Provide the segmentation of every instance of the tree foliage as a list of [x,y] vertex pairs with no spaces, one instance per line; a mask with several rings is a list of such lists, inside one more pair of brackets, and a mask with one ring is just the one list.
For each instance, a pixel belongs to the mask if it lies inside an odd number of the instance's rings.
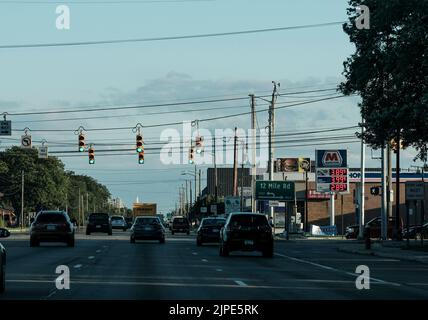
[[86,194],[88,194],[92,210],[94,203],[97,208],[101,208],[105,207],[111,194],[106,187],[90,177],[77,175],[72,172],[68,172],[64,170],[64,165],[58,158],[50,157],[47,159],[39,159],[36,149],[23,149],[18,147],[14,147],[3,152],[0,152],[0,190],[4,195],[0,204],[4,206],[13,208],[15,212],[19,215],[21,211],[21,190],[22,172],[24,172],[25,181],[24,198],[25,212],[36,212],[42,209],[60,209],[64,210],[68,207],[70,215],[77,217],[78,209],[78,197],[79,187],[86,202]]
[[[384,146],[399,135],[404,147],[412,146],[419,150],[418,159],[425,160],[427,156],[428,124],[428,1],[412,0],[350,0],[348,9],[349,23],[344,25],[344,30],[349,36],[351,42],[355,45],[356,51],[344,63],[344,74],[346,81],[340,85],[340,90],[347,95],[355,93],[359,94],[362,99],[360,104],[365,130],[363,137],[365,142],[376,148]],[[355,22],[359,14],[356,8],[361,5],[366,5],[370,10],[370,28],[361,30],[357,29]]]

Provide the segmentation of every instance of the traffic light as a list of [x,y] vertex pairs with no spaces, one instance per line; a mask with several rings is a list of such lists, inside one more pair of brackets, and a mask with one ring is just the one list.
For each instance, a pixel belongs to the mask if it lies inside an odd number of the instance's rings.
[[199,136],[197,137],[196,138],[196,153],[198,153],[198,154],[202,153],[203,149],[203,137]]
[[143,138],[141,134],[137,134],[136,139],[136,152],[141,153],[143,150]]
[[85,140],[85,135],[82,133],[80,133],[79,136],[79,152],[84,152],[86,147]]
[[376,187],[371,187],[370,189],[370,193],[373,195],[379,195],[380,193],[380,188],[375,186]]
[[139,151],[139,164],[144,164],[144,150],[143,146],[140,153]]
[[189,152],[189,164],[193,164],[194,162],[194,147],[192,147],[194,146],[190,147]]
[[89,164],[94,164],[95,162],[95,149],[91,146],[89,149],[88,154],[89,152]]

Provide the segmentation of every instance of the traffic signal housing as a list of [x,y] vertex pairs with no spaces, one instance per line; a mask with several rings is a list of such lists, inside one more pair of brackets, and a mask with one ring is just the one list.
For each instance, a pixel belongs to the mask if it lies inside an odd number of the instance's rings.
[[193,145],[191,148],[190,146],[189,152],[189,156],[188,158],[189,164],[193,164],[194,162],[194,150],[195,152]]
[[203,137],[199,136],[197,137],[196,138],[196,153],[201,154],[203,151]]
[[89,164],[94,164],[95,162],[95,149],[91,146],[89,149],[88,153],[89,157]]
[[142,147],[141,152],[139,152],[139,158],[138,160],[139,164],[144,164],[144,147],[143,149]]
[[141,134],[137,134],[136,139],[136,152],[140,153],[143,152],[143,138]]
[[80,133],[79,136],[78,141],[79,139],[79,152],[84,152],[86,147],[85,139],[85,135],[82,133]]

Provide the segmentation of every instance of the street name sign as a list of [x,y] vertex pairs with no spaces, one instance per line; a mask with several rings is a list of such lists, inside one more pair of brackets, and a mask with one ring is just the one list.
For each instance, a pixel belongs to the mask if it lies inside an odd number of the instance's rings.
[[269,200],[286,201],[290,201],[294,200],[295,196],[295,186],[294,182],[288,181],[256,181],[256,197],[255,195],[256,200]]
[[10,120],[6,120],[4,121],[0,121],[0,136],[11,136],[12,134],[12,124]]

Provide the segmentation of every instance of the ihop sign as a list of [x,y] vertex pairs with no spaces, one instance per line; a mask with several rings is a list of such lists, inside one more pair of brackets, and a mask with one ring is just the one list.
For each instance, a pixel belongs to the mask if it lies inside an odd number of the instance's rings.
[[345,149],[341,149],[337,150],[316,150],[316,167],[319,168],[333,168],[346,167],[348,166],[347,161],[347,150]]

